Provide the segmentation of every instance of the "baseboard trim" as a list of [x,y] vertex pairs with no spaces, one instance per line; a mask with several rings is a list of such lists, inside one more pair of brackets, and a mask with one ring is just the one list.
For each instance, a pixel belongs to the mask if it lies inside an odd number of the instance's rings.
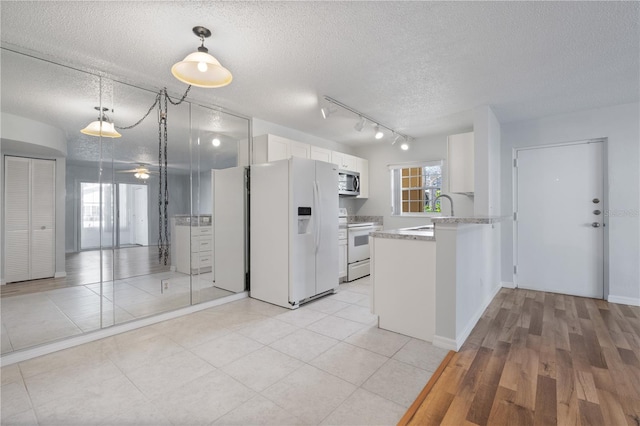
[[456,351],[458,350],[457,348],[456,341],[453,339],[448,338],[436,335],[434,335],[432,343],[434,346],[445,349]]
[[516,287],[514,283],[512,282],[501,282],[501,284],[502,288],[506,288],[515,289]]
[[498,284],[493,290],[489,296],[484,300],[480,308],[469,321],[464,329],[460,334],[456,336],[456,346],[455,351],[458,351],[464,343],[468,337],[486,309],[502,287]]
[[240,293],[176,310],[110,327],[92,332],[43,345],[13,352],[0,356],[0,366],[5,366],[25,361],[34,358],[94,341],[168,320],[176,318],[210,308],[246,298],[248,297],[248,291]]
[[609,295],[607,299],[608,302],[613,303],[629,305],[634,306],[640,306],[640,298],[634,298],[621,296]]
[[65,271],[61,271],[59,272],[55,272],[54,277],[55,278],[62,278],[67,276],[66,272]]

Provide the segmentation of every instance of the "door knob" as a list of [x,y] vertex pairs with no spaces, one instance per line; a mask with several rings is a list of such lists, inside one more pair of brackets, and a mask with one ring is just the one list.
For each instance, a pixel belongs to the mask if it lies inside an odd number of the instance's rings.
[[591,201],[595,204],[597,204],[601,201],[597,198],[595,198]]
[[595,215],[600,215],[601,213],[601,211],[599,210],[594,210],[593,213]]
[[596,222],[593,222],[591,225],[592,227],[597,228],[601,226],[600,223]]

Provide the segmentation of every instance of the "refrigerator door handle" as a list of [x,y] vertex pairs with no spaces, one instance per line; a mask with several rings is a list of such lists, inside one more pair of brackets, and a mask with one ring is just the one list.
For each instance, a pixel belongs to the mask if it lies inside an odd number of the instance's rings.
[[319,245],[319,216],[320,218],[319,211],[319,192],[318,185],[317,181],[313,181],[313,188],[314,210],[315,210],[314,217],[314,233],[315,253],[317,253]]
[[322,237],[322,211],[321,200],[322,200],[320,188],[318,181],[315,181],[317,196],[317,204],[316,208],[317,212],[317,219],[316,223],[317,229],[316,250],[316,254],[318,251],[321,243]]

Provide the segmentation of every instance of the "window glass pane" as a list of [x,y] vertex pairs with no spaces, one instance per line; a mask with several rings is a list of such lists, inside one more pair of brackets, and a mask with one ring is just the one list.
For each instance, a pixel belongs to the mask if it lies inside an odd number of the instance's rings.
[[393,166],[391,175],[392,191],[392,214],[413,213],[431,213],[440,211],[440,202],[434,203],[435,198],[441,193],[442,177],[442,166],[436,162],[429,162],[421,166],[415,166],[402,168]]

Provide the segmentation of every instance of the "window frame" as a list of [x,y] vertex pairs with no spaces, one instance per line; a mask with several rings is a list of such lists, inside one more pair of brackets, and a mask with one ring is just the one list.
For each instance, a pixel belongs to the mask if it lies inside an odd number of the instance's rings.
[[[430,217],[443,215],[441,211],[417,212],[402,212],[402,193],[403,189],[402,184],[402,169],[418,168],[431,167],[436,166],[440,167],[440,187],[438,188],[441,194],[443,193],[444,179],[444,167],[445,163],[444,159],[439,159],[435,160],[430,160],[402,163],[388,165],[390,178],[391,194],[391,216],[396,217]],[[424,190],[424,185],[420,187]]]

